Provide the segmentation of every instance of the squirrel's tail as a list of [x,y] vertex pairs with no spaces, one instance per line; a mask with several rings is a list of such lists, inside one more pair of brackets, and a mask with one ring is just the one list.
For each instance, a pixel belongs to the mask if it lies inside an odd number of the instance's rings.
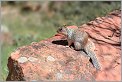
[[97,58],[96,57],[95,55],[94,57],[90,57],[92,60],[92,62],[95,68],[99,70],[101,69],[101,67],[99,63]]
[[88,48],[85,48],[85,50],[88,56],[90,57],[95,68],[99,70],[101,69],[101,67],[97,58],[95,52]]
[[98,60],[94,50],[95,50],[95,46],[93,42],[89,39],[88,41],[89,41],[87,45],[86,45],[84,49],[87,55],[90,57],[95,68],[99,70],[101,69],[101,67]]

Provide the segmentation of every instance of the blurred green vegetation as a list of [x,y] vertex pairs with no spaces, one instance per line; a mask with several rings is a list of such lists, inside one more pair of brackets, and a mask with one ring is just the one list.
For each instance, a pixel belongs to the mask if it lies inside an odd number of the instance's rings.
[[[7,64],[7,60],[10,55],[11,51],[12,53],[16,48],[24,45],[28,45],[32,42],[37,42],[47,38],[51,37],[55,34],[58,27],[64,25],[64,24],[69,25],[75,25],[79,26],[92,20],[99,16],[104,16],[110,12],[116,9],[120,9],[121,5],[121,2],[119,1],[96,1],[70,1],[66,2],[62,1],[58,2],[59,1],[53,2],[45,2],[39,1],[41,2],[33,1],[34,2],[26,1],[13,1],[15,2],[7,1],[2,1],[1,6],[2,4],[2,25],[4,25],[8,27],[9,31],[12,35],[12,38],[11,38],[13,42],[12,44],[9,44],[9,42],[3,42],[1,47],[2,55],[2,79],[5,80],[7,76],[8,72]],[[40,5],[39,8],[39,10],[33,9],[35,6],[35,5],[33,6],[34,3]],[[32,6],[26,6],[28,2]]]

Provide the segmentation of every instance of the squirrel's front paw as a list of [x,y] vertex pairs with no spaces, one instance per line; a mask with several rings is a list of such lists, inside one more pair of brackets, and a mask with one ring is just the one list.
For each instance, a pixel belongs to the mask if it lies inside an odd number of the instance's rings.
[[66,48],[69,48],[74,49],[74,47],[70,46],[66,46]]
[[66,48],[69,48],[69,46],[66,46]]

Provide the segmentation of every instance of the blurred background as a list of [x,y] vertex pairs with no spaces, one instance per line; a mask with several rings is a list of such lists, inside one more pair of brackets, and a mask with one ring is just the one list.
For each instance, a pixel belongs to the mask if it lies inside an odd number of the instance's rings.
[[58,28],[59,27],[65,24],[66,25],[75,25],[79,26],[90,21],[96,19],[94,18],[104,16],[110,12],[116,9],[120,9],[121,5],[121,2],[119,1],[76,1],[50,1],[52,2],[46,1],[2,1],[1,4],[1,32],[2,34],[0,35],[1,45],[2,43],[1,47],[2,61],[1,60],[2,66],[2,79],[5,80],[7,76],[8,72],[7,64],[8,58],[10,55],[10,53],[17,49],[19,47],[24,45],[28,45],[32,42],[38,42],[42,40],[53,36]]

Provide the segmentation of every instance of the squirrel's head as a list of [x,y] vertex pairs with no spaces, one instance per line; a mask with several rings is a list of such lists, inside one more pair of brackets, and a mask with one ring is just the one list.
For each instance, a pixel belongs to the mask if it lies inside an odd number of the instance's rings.
[[62,26],[64,27],[60,27],[57,31],[57,33],[58,33],[62,34],[66,36],[70,33],[79,28],[76,26]]
[[60,27],[57,31],[57,33],[62,34],[66,36],[67,34],[67,27],[63,26],[64,27]]

